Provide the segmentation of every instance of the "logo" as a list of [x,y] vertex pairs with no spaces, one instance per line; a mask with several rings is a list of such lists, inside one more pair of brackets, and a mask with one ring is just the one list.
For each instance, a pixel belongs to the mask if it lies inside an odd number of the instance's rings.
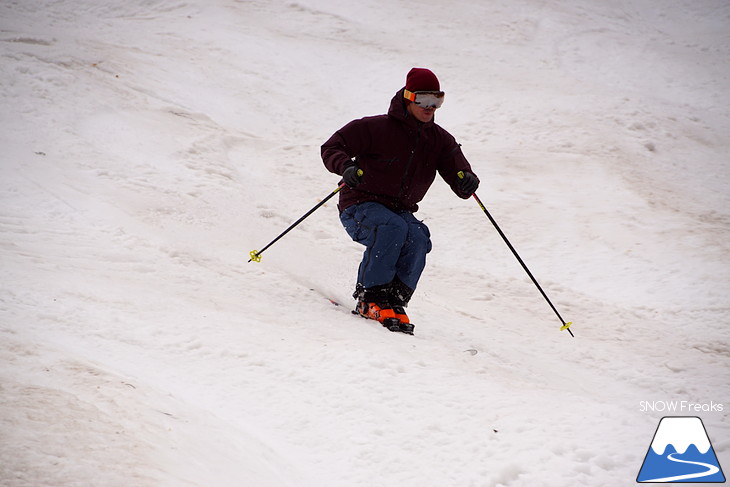
[[673,482],[685,482],[722,483],[726,481],[703,423],[699,417],[664,417],[660,421],[637,477],[637,483],[652,482],[656,483]]

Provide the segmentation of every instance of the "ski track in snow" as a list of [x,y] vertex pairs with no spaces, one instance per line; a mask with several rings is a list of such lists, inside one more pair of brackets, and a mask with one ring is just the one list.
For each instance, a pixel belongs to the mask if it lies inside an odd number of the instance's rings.
[[[730,212],[730,99],[726,88],[730,72],[730,9],[725,2],[651,1],[457,2],[452,4],[315,0],[292,2],[164,0],[126,2],[30,0],[0,4],[0,264],[0,484],[7,486],[414,486],[612,486],[633,482],[660,414],[639,412],[640,400],[673,400],[725,403],[725,412],[702,413],[721,464],[729,464],[728,393],[730,382]],[[570,338],[475,203],[455,198],[439,179],[417,213],[431,228],[435,247],[409,313],[416,325],[415,337],[392,334],[375,324],[348,314],[361,247],[346,238],[332,200],[264,254],[261,264],[247,263],[249,250],[262,247],[336,187],[338,178],[322,168],[318,146],[352,118],[383,112],[411,66],[434,68],[449,96],[436,119],[459,140],[482,180],[479,195],[576,334]]]

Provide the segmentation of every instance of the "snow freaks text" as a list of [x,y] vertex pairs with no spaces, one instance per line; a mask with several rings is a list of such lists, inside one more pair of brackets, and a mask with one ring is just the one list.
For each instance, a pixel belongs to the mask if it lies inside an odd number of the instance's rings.
[[723,404],[711,401],[708,403],[701,403],[682,400],[661,400],[657,401],[640,401],[639,406],[641,412],[653,412],[686,413],[713,412],[723,412],[724,407]]

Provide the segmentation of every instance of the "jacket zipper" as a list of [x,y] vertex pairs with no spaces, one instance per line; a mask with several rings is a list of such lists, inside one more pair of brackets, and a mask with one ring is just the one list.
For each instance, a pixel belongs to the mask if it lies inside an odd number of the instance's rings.
[[403,197],[404,189],[406,182],[408,178],[409,170],[411,167],[415,157],[415,153],[417,149],[421,134],[422,127],[419,125],[417,128],[417,132],[415,142],[412,150],[406,165],[401,182],[399,194],[398,196],[399,200]]

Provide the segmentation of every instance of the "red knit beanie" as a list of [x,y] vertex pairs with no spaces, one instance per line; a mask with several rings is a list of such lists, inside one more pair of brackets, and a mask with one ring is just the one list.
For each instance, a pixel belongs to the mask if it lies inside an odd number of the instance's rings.
[[422,91],[440,91],[440,85],[438,80],[434,73],[428,69],[424,68],[417,68],[413,67],[408,73],[406,79],[406,89],[411,92]]

